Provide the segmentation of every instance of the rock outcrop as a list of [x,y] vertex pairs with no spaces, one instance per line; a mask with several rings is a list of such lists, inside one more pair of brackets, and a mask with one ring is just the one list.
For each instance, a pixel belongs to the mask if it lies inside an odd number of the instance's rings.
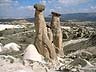
[[21,47],[17,44],[15,43],[10,43],[6,44],[3,48],[2,47],[3,51],[10,52],[15,51],[13,52],[19,51]]
[[47,33],[50,41],[52,42],[53,40],[53,36],[52,32],[50,28],[47,28]]
[[53,35],[53,42],[55,46],[59,48],[60,51],[58,52],[61,53],[63,55],[62,41],[62,33],[60,23],[60,14],[55,12],[52,12],[52,16],[51,27]]
[[4,44],[0,43],[0,52],[2,52],[2,49],[3,45]]
[[38,53],[38,52],[36,48],[33,44],[31,44],[25,49],[24,53],[24,57],[23,58],[26,63],[28,60],[31,61],[37,61],[43,63],[44,63],[44,57]]
[[21,48],[22,47],[17,44],[13,42],[11,43],[5,44],[4,47],[2,43],[0,43],[0,54],[4,54],[13,53],[19,52]]
[[46,25],[45,20],[43,14],[43,12],[45,8],[45,6],[40,4],[36,4],[34,5],[35,11],[35,28],[36,32],[35,45],[40,54],[44,56],[44,57],[50,59],[48,60],[52,59],[56,59],[57,58],[54,46],[53,47],[52,43],[49,38],[47,32],[48,34]]

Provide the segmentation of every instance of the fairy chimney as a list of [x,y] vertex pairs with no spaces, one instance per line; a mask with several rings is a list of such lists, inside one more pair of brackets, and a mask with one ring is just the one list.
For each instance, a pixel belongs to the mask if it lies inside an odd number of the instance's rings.
[[43,12],[45,8],[45,6],[40,4],[36,4],[34,5],[35,11],[35,23],[36,35],[35,42],[34,43],[36,47],[40,54],[44,56],[45,58],[52,59],[56,59],[57,58],[55,50],[49,38],[47,32],[48,34],[46,25],[45,20],[43,14]]
[[54,12],[52,12],[52,16],[51,27],[53,35],[53,42],[56,47],[59,48],[60,52],[61,51],[61,49],[63,54],[62,41],[62,33],[60,23],[60,16],[62,16],[58,13]]

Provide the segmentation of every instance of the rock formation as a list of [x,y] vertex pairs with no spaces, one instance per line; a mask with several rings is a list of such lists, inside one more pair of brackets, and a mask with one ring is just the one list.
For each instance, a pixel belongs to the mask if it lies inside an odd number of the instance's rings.
[[35,28],[36,32],[35,45],[40,54],[44,56],[44,57],[50,59],[48,60],[52,59],[56,59],[57,58],[56,53],[51,41],[50,40],[47,33],[47,29],[45,21],[43,14],[43,10],[45,9],[45,6],[40,4],[36,4],[34,5],[35,11]]
[[4,44],[0,43],[0,52],[2,52],[2,49],[3,45]]
[[50,41],[52,42],[53,40],[53,36],[52,32],[50,28],[47,28],[48,33],[47,31],[47,33]]
[[12,52],[19,51],[21,47],[17,44],[15,43],[10,43],[6,44],[3,48],[3,51],[8,52],[8,51],[10,52],[14,51]]
[[[62,33],[60,23],[60,14],[55,12],[52,12],[52,16],[51,27],[53,35],[53,42],[55,46],[59,48],[60,52],[59,50],[59,53],[62,53],[63,54],[62,41]],[[62,52],[61,52],[61,51],[62,51]]]
[[45,62],[43,56],[39,54],[36,48],[33,44],[31,44],[25,49],[24,54],[24,58],[23,59],[25,63],[24,63],[26,66],[26,63],[28,60],[33,61],[37,61],[43,63]]

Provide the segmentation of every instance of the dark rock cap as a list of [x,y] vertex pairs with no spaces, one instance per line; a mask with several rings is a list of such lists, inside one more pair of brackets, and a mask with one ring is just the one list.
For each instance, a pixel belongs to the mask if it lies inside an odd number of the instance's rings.
[[36,10],[41,11],[45,10],[45,6],[41,4],[35,4],[34,7]]
[[52,12],[50,13],[56,16],[60,16],[62,15],[56,12]]

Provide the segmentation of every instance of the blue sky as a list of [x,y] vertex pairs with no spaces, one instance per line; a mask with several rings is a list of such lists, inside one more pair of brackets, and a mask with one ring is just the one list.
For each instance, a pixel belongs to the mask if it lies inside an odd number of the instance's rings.
[[34,17],[34,9],[33,5],[37,3],[40,3],[45,5],[46,6],[46,10],[44,12],[45,16],[49,16],[47,15],[51,14],[51,11],[55,11],[63,14],[70,13],[85,13],[92,12],[96,12],[96,0],[0,0],[0,18],[23,18]]

